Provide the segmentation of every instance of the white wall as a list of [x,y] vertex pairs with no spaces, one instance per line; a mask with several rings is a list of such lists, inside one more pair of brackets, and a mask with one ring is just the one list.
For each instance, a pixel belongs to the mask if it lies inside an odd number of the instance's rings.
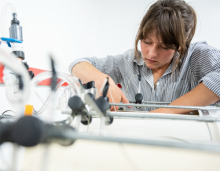
[[[30,66],[43,69],[50,69],[48,63],[48,54],[52,53],[58,62],[58,70],[63,72],[68,73],[67,69],[72,60],[85,56],[94,56],[103,57],[107,55],[112,55],[122,53],[128,49],[133,47],[134,43],[134,39],[140,22],[148,7],[155,1],[147,0],[61,0],[39,0],[35,1],[25,0],[0,0],[0,12],[5,4],[10,3],[14,5],[17,11],[20,22],[23,29],[23,34],[26,58]],[[220,48],[220,21],[217,16],[220,16],[220,0],[187,0],[196,10],[198,17],[198,26],[196,34],[193,41],[198,41],[205,40],[211,45]],[[8,30],[10,24],[10,15],[8,12],[7,19]]]

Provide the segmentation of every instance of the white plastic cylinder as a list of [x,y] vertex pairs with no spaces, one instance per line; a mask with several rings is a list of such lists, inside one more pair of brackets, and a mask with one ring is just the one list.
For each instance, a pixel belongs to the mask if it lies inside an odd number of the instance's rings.
[[[21,109],[25,107],[26,103],[29,98],[30,92],[30,79],[27,71],[24,65],[22,64],[18,61],[16,56],[12,54],[10,54],[6,52],[1,48],[0,49],[0,63],[1,63],[6,66],[10,68],[14,73],[21,76],[22,77],[23,85],[23,89],[17,93],[17,98],[11,101],[14,105],[16,105]],[[11,95],[11,91],[7,91],[9,89],[6,89],[6,92],[8,98],[10,99]],[[16,112],[20,112],[22,111],[18,111]],[[18,113],[21,114],[23,113]],[[7,86],[7,83],[6,84]]]

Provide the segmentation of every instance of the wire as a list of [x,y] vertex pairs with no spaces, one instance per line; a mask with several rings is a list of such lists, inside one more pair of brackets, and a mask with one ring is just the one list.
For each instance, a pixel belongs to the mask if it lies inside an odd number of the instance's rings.
[[141,171],[141,170],[135,163],[132,159],[128,154],[126,151],[126,150],[123,143],[118,143],[118,144],[120,148],[120,150],[124,157],[132,168],[133,168],[133,170],[137,171]]
[[183,139],[170,136],[159,136],[161,137],[173,139],[177,140],[188,143],[192,143],[188,141]]
[[14,113],[15,115],[17,114],[13,111],[11,110],[7,110],[3,112],[2,115],[10,116],[12,115],[6,115],[6,112],[10,112],[10,111]]
[[126,90],[126,96],[128,96],[127,91],[128,91],[128,87],[130,83],[130,82],[133,78],[134,77],[139,75],[132,75],[134,76],[130,77],[130,81],[129,79]]
[[[36,115],[38,115],[42,113],[46,108],[49,103],[49,99],[50,100],[53,93],[51,92],[47,99],[45,99],[47,100],[43,102],[42,100],[43,100],[41,97],[40,100],[42,101],[43,105],[42,106],[38,111],[34,109],[34,110],[33,114]],[[55,91],[55,93],[58,89],[65,81],[63,81],[61,80],[57,85]],[[37,95],[39,99],[39,95],[38,92],[35,91],[35,92]]]
[[103,82],[102,86],[99,92],[98,93],[98,97],[102,96],[101,95],[101,93],[103,90],[107,81],[108,81],[108,78],[106,78]]
[[44,104],[45,102],[44,98],[41,96],[37,90],[38,89],[35,89],[35,93],[42,103]]
[[[114,101],[110,90],[110,86],[109,89],[109,90],[112,101],[114,104]],[[114,108],[116,113],[117,112],[116,109],[115,105]]]

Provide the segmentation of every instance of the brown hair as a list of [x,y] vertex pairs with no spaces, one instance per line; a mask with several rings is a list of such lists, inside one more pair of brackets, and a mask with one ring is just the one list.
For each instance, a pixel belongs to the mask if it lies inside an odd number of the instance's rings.
[[149,9],[143,18],[136,36],[135,45],[135,56],[140,59],[140,54],[138,50],[138,44],[139,40],[143,40],[154,30],[156,30],[157,37],[158,39],[159,35],[165,47],[173,49],[180,54],[179,58],[177,61],[176,66],[178,65],[180,60],[184,54],[187,50],[192,39],[194,35],[196,28],[197,21],[196,14],[193,8],[184,1],[182,0],[159,0],[152,5],[151,5]]

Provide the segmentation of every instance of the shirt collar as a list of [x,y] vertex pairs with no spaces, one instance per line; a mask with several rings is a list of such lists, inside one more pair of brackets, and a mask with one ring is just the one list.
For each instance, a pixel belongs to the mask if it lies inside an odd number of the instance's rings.
[[133,61],[134,62],[138,65],[144,65],[145,62],[144,61],[142,58],[143,57],[139,58],[134,58]]

